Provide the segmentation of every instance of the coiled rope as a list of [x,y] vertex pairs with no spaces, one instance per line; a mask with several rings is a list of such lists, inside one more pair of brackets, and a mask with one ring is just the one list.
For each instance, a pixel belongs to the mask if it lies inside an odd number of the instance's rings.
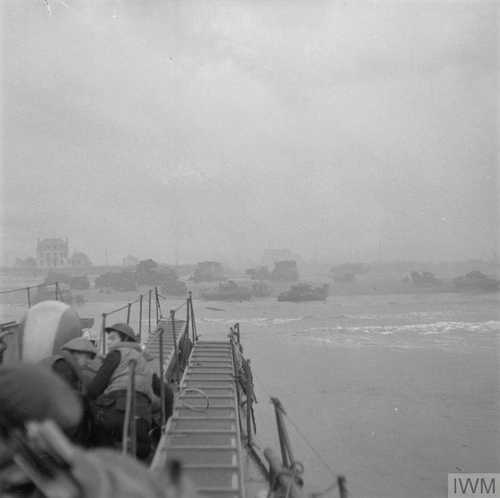
[[[208,409],[210,405],[210,401],[208,395],[202,390],[198,388],[185,388],[180,391],[179,396],[179,401],[181,401],[183,407],[185,407],[193,411],[204,412]],[[186,402],[186,401],[182,400],[181,396],[185,394],[192,392],[198,393],[205,398],[206,402],[206,407],[200,407]]]

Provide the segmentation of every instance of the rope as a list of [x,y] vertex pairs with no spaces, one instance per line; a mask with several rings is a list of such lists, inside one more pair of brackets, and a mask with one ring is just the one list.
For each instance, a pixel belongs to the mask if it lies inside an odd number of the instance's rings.
[[186,305],[186,301],[184,301],[181,305],[174,309],[172,310],[176,312],[183,308]]
[[[208,396],[205,392],[200,389],[196,388],[184,388],[179,394],[179,400],[181,401],[182,405],[183,406],[191,410],[200,412],[204,412],[209,408],[210,404],[210,402]],[[184,394],[188,393],[189,392],[196,392],[202,395],[206,400],[206,407],[199,407],[185,402],[184,400],[180,399],[180,397]]]
[[10,289],[0,291],[0,295],[17,292],[24,291],[28,289],[34,289],[42,287],[47,287],[52,286],[58,284],[58,282],[53,282],[51,283],[44,283],[20,288]]
[[324,460],[320,453],[314,448],[307,438],[298,427],[291,419],[287,413],[284,413],[284,415],[288,420],[289,423],[294,427],[296,431],[311,450],[315,455],[322,463],[325,467],[331,474],[333,476],[335,476],[335,473],[328,463]]
[[[311,493],[309,497],[314,498],[319,497],[324,495],[327,493],[336,489],[338,485],[338,481],[336,475],[334,471],[330,466],[323,458],[319,452],[314,448],[307,438],[293,421],[287,413],[284,413],[284,415],[287,419],[289,423],[293,426],[296,431],[313,453],[323,465],[335,479],[335,481],[323,491]],[[272,397],[265,385],[259,377],[253,371],[253,375],[268,397],[270,398]]]
[[134,300],[134,301],[128,303],[121,307],[105,313],[102,314],[104,314],[107,316],[108,316],[123,310],[128,309],[129,305],[131,306],[140,302],[140,295],[139,297]]
[[323,496],[330,492],[335,490],[337,488],[338,484],[338,479],[334,481],[333,480],[332,484],[322,491],[310,493],[310,498],[314,498]]
[[128,308],[128,304],[125,305],[121,307],[106,313],[102,313],[105,314],[107,316],[111,315],[120,311],[122,311]]

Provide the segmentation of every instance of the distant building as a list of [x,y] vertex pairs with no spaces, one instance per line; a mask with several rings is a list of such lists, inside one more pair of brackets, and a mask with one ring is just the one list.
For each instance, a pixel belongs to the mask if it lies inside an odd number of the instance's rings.
[[123,258],[122,263],[123,266],[131,267],[135,267],[139,262],[139,259],[131,255],[126,256],[128,257]]
[[15,266],[21,268],[36,268],[37,266],[37,262],[35,258],[31,257],[28,257],[24,259],[22,258],[16,258]]
[[37,266],[41,268],[50,268],[65,267],[69,265],[68,257],[69,249],[68,239],[54,238],[49,238],[47,239],[37,240],[36,256]]
[[269,250],[265,250],[261,259],[262,264],[269,267],[273,267],[274,264],[280,261],[293,260],[298,262],[302,262],[300,256],[287,249],[271,249]]
[[220,280],[224,280],[224,271],[222,266],[219,262],[211,261],[206,261],[198,263],[193,275],[191,278],[196,282],[207,282]]
[[87,267],[92,266],[92,263],[90,259],[85,253],[81,252],[75,252],[71,257],[71,266],[76,267]]
[[296,261],[292,260],[287,260],[285,261],[280,261],[276,262],[273,270],[271,274],[272,280],[277,281],[298,281],[299,277]]

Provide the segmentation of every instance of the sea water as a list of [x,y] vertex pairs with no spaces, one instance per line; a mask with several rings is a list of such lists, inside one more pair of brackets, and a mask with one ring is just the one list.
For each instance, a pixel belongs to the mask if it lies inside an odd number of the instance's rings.
[[[295,459],[303,463],[307,491],[316,492],[329,487],[337,474],[345,475],[350,496],[390,498],[446,496],[447,474],[459,472],[498,472],[500,468],[500,409],[499,405],[500,299],[498,294],[447,294],[330,296],[327,302],[288,303],[269,298],[239,303],[194,301],[198,332],[202,339],[224,339],[231,325],[239,322],[245,355],[251,359],[257,397],[257,438],[260,445],[279,448],[270,396],[277,396],[285,407],[287,424]],[[95,294],[78,311],[82,317],[95,316],[97,332],[102,313],[129,302],[131,296],[115,294],[101,298]],[[4,318],[21,311],[21,304],[2,307]],[[164,312],[181,305],[182,300],[174,299],[163,304]],[[137,305],[132,311],[131,324],[138,328]],[[144,333],[149,328],[146,311],[141,327]],[[121,321],[125,316],[112,316],[109,321]],[[186,311],[183,307],[177,314],[180,319]]]

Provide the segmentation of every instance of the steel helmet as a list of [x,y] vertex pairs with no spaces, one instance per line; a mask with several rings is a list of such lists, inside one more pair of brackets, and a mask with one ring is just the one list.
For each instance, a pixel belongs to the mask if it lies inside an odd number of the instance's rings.
[[16,365],[0,366],[0,415],[14,426],[21,426],[26,422],[32,420],[42,421],[46,419],[52,419],[63,428],[74,427],[78,424],[82,416],[82,406],[79,399],[68,384],[46,367],[40,365],[21,363]]
[[87,339],[83,337],[78,337],[71,340],[64,344],[61,349],[64,350],[79,352],[92,354],[93,355],[97,355],[97,348]]
[[25,316],[24,323],[22,341],[22,350],[21,357],[23,361],[33,362],[37,362],[56,353],[65,344],[70,340],[79,337],[81,337],[82,333],[80,320],[77,313],[66,304],[59,301],[43,301],[30,308]]
[[117,323],[115,324],[105,328],[105,331],[108,332],[114,331],[122,334],[134,340],[135,341],[137,341],[136,335],[131,327],[125,323]]

